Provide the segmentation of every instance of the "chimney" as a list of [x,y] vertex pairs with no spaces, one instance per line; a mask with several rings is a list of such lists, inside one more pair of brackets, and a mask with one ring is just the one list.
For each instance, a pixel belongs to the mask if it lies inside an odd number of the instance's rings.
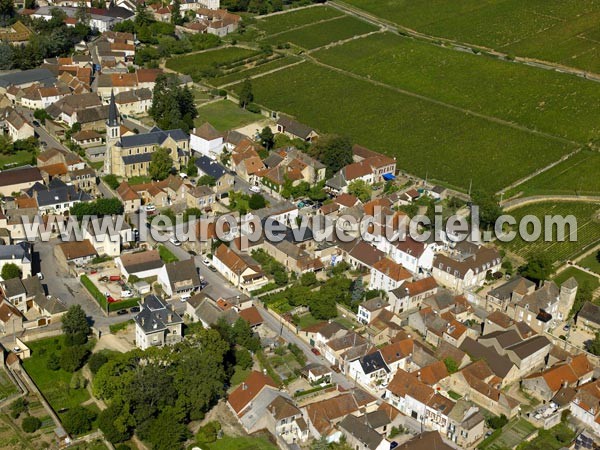
[[243,391],[247,390],[247,385],[244,381],[244,383],[242,383],[242,390],[245,390]]
[[173,320],[173,315],[174,314],[170,313],[168,315],[168,322],[172,322]]
[[421,373],[419,370],[417,373],[417,378],[420,382],[421,378]]
[[146,325],[145,324],[145,320],[142,316],[141,321],[142,326]]

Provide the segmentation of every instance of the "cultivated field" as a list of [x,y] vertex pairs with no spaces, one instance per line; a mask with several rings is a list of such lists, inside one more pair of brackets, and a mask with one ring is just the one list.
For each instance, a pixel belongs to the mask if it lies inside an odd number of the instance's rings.
[[[542,225],[542,236],[534,242],[527,242],[518,237],[510,243],[501,244],[505,247],[519,256],[526,259],[535,254],[544,253],[554,263],[562,263],[575,257],[579,254],[600,242],[600,204],[567,202],[545,202],[525,206],[510,211],[511,215],[519,222],[524,215],[533,215],[541,219]],[[543,231],[543,219],[545,215],[575,216],[577,220],[576,242],[570,242],[567,238],[566,242],[558,242],[555,228],[550,239],[545,242]],[[566,233],[574,233],[570,236],[575,237],[574,231],[566,227]],[[529,227],[529,232],[533,228]]]
[[596,151],[581,151],[572,156],[548,170],[515,187],[505,194],[505,198],[508,198],[519,193],[523,196],[551,194],[560,195],[600,195],[600,153]]
[[339,11],[339,10],[323,6],[315,6],[315,7],[300,9],[286,13],[273,15],[265,18],[257,17],[257,25],[258,29],[270,35],[277,33],[285,32],[291,29],[306,25],[314,24],[316,22],[331,19],[337,17],[341,17],[345,14]]
[[211,84],[218,87],[231,83],[233,83],[244,80],[246,78],[264,73],[283,67],[290,65],[300,60],[300,58],[292,56],[284,56],[286,57],[281,57],[245,70],[241,70],[208,80]]
[[198,108],[198,117],[195,121],[195,126],[199,126],[208,121],[212,125],[218,130],[223,132],[232,129],[241,127],[265,118],[261,115],[252,113],[246,110],[241,108],[236,104],[227,100],[220,100],[220,101],[209,103]]
[[583,143],[600,138],[600,84],[569,75],[503,61],[488,57],[450,50],[388,33],[378,33],[340,46],[316,52],[313,56],[324,63],[436,100],[481,114],[519,124],[533,130],[537,130]]
[[195,78],[201,77],[202,72],[218,66],[225,66],[234,64],[257,55],[257,51],[250,50],[238,47],[227,47],[183,56],[178,56],[167,60],[166,67],[172,70],[182,73],[190,75]]
[[481,450],[501,450],[511,448],[515,446],[534,431],[536,428],[524,419],[519,419],[508,424],[501,430],[496,431],[491,437],[483,441],[478,447]]
[[297,29],[293,29],[269,38],[266,41],[272,44],[278,44],[288,42],[304,49],[308,50],[318,48],[334,42],[340,41],[372,32],[378,29],[376,26],[350,16],[345,16],[321,23],[317,23]]
[[381,18],[426,34],[495,49],[519,56],[538,58],[590,71],[600,72],[600,41],[597,37],[600,20],[600,3],[594,0],[456,0],[451,2],[444,0],[343,0],[348,4],[355,6]]
[[573,146],[513,128],[385,87],[377,85],[310,63],[300,65],[255,79],[252,83],[256,102],[278,111],[285,111],[321,131],[348,135],[355,142],[396,157],[399,168],[420,176],[443,181],[448,184],[467,190],[471,179],[474,187],[497,190],[558,159],[563,155],[573,150]]

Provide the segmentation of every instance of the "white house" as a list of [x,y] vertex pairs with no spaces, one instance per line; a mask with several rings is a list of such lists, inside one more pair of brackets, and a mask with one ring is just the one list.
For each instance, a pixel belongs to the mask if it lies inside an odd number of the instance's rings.
[[469,288],[482,285],[487,277],[500,270],[501,264],[501,259],[500,255],[496,249],[482,246],[468,253],[440,254],[436,255],[433,266],[432,274],[438,283],[448,288],[460,293]]
[[249,292],[259,289],[263,286],[268,283],[268,279],[263,272],[259,264],[248,255],[237,254],[222,243],[214,254],[212,261],[213,266],[232,284],[242,290]]
[[115,259],[115,265],[121,272],[122,276],[126,279],[133,275],[141,279],[158,276],[164,264],[157,250],[151,250],[147,251],[123,254]]
[[369,287],[370,290],[381,290],[388,292],[397,288],[404,282],[412,280],[413,275],[401,265],[388,258],[385,258],[378,261],[372,266]]
[[152,346],[158,346],[171,345],[181,341],[183,321],[181,317],[164,303],[156,295],[150,295],[145,297],[140,306],[141,310],[134,318],[136,326],[136,330],[135,334],[136,344],[140,349],[144,350]]
[[177,295],[188,295],[200,287],[200,279],[194,263],[193,260],[187,260],[172,262],[161,267],[158,274],[158,281],[166,294],[170,296]]
[[349,363],[348,368],[348,377],[354,380],[365,387],[370,388],[383,384],[387,384],[389,380],[390,370],[383,359],[381,354],[379,351],[366,355]]
[[199,153],[212,159],[218,159],[223,150],[224,144],[223,139],[223,135],[216,130],[212,125],[206,122],[199,127],[192,130],[190,134],[190,148],[194,151]]
[[117,216],[112,221],[105,218],[99,219],[99,218],[90,220],[88,227],[83,229],[84,238],[89,239],[99,255],[104,255],[114,257],[120,256],[122,243],[127,242],[131,242],[134,240],[133,231],[129,225],[124,220],[123,216]]
[[389,255],[396,263],[401,264],[412,273],[417,274],[425,270],[427,271],[431,270],[437,246],[435,243],[419,242],[407,236],[405,240],[398,241],[396,245],[391,246]]
[[22,278],[26,278],[32,275],[32,270],[31,266],[32,262],[32,250],[31,245],[27,242],[23,242],[13,245],[0,245],[0,272],[5,264],[14,264],[22,271]]
[[439,286],[433,277],[428,277],[414,281],[405,281],[397,288],[388,293],[388,300],[391,306],[391,310],[397,314],[419,308],[422,304],[423,300],[435,294],[438,290]]

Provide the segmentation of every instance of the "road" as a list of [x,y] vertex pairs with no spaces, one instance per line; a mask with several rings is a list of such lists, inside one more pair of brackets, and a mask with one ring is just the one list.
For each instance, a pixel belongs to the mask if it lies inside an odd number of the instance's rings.
[[30,121],[41,142],[45,142],[47,144],[45,148],[57,148],[69,151],[66,147],[65,147],[52,136],[41,126],[37,126],[33,124],[34,119],[37,123],[37,119],[34,118],[32,110],[25,108],[17,104],[15,107],[17,111]]

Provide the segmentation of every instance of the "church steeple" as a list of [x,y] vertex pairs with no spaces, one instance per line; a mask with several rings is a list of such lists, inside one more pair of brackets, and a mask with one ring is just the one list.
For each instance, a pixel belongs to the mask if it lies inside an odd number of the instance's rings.
[[110,103],[109,106],[107,126],[110,127],[116,127],[120,124],[118,122],[119,120],[119,116],[115,100],[114,91],[111,91]]

